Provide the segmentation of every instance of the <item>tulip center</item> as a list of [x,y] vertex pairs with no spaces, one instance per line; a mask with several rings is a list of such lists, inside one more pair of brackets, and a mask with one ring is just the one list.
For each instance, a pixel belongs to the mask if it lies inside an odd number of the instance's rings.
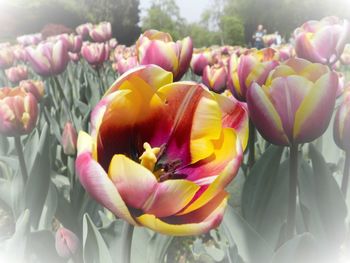
[[170,160],[164,158],[164,152],[165,146],[157,147],[152,148],[149,143],[145,142],[143,145],[144,151],[139,158],[141,165],[151,171],[157,179],[160,182],[171,179],[182,179],[187,176],[178,172],[177,169],[182,166],[182,162],[180,159]]

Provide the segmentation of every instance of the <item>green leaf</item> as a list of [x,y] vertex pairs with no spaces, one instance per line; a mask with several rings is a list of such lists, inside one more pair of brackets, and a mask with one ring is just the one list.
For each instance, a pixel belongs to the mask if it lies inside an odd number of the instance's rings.
[[31,223],[34,228],[37,228],[49,188],[50,180],[50,160],[49,156],[50,142],[50,137],[48,125],[46,125],[43,129],[41,134],[39,143],[35,151],[33,148],[33,154],[35,154],[35,160],[26,185],[24,194],[26,207],[31,211]]
[[243,188],[242,199],[242,211],[244,219],[273,247],[275,247],[278,241],[280,229],[285,220],[286,209],[288,201],[287,185],[288,181],[288,163],[280,164],[281,157],[283,152],[283,148],[278,146],[270,145],[269,147],[253,167],[246,180]]
[[311,143],[310,145],[309,152],[312,162],[312,168],[304,162],[302,165],[302,171],[299,176],[300,198],[300,202],[302,205],[302,214],[307,230],[313,234],[317,240],[321,241],[326,249],[335,249],[344,241],[346,234],[345,220],[347,212],[346,204],[340,189],[322,156]]
[[321,262],[318,260],[316,260],[317,255],[317,251],[314,238],[308,232],[303,234],[295,237],[287,242],[276,251],[272,259],[272,263],[300,263]]
[[248,222],[243,219],[232,207],[228,206],[226,210],[223,222],[220,227],[220,233],[227,237],[229,244],[236,244],[239,254],[245,263],[269,262],[273,254],[273,250],[261,236],[250,226]]
[[99,262],[107,263],[111,263],[113,262],[107,246],[99,231],[91,220],[88,214],[85,214],[83,218],[83,257],[85,263],[101,263]]

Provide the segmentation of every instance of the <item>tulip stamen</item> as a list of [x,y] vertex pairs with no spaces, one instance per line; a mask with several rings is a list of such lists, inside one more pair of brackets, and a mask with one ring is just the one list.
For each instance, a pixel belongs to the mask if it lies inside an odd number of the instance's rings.
[[149,143],[145,142],[143,145],[145,151],[142,154],[139,158],[141,161],[141,165],[145,167],[149,170],[153,172],[155,164],[156,164],[157,160],[157,156],[160,151],[160,149],[161,148],[157,147],[152,148]]

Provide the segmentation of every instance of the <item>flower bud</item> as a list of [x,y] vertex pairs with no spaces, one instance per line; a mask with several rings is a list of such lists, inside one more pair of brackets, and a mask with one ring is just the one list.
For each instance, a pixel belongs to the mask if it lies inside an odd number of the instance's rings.
[[67,259],[72,257],[77,251],[79,247],[79,240],[77,236],[71,231],[63,227],[61,227],[56,231],[55,244],[56,250],[59,256]]
[[64,130],[62,136],[62,141],[61,143],[63,148],[63,152],[67,155],[74,155],[76,152],[77,134],[77,133],[71,122],[67,122],[64,128]]

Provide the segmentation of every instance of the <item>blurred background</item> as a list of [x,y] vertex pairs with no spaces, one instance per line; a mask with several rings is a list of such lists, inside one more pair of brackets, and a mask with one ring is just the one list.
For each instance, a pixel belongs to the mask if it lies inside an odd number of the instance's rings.
[[304,22],[311,19],[317,19],[329,15],[336,15],[343,18],[350,18],[350,0],[344,0],[244,0],[29,0],[0,0],[0,22],[1,26],[0,33],[0,41],[13,41],[17,35],[41,32],[46,36],[73,31],[76,26],[85,22],[93,22],[108,21],[112,23],[113,33],[121,44],[132,44],[138,37],[142,30],[152,28],[168,32],[176,39],[184,36],[192,35],[196,47],[217,44],[241,45],[250,43],[252,35],[258,24],[263,24],[268,33],[277,31],[288,41],[291,31]]

